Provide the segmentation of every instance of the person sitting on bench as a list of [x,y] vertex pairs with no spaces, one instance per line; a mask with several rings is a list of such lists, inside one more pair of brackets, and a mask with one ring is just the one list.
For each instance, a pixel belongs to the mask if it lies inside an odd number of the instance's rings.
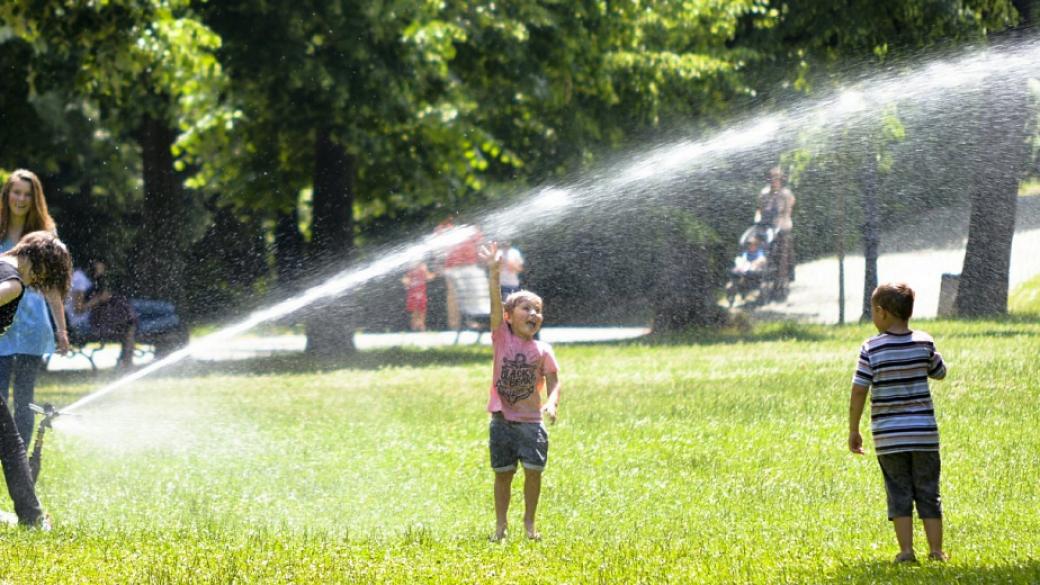
[[112,292],[108,280],[106,263],[100,259],[91,262],[92,274],[88,275],[83,269],[76,269],[73,274],[69,300],[66,309],[68,316],[67,320],[72,338],[80,340],[85,339],[107,341],[117,341],[121,343],[121,350],[116,367],[127,368],[132,367],[137,321],[137,316],[127,297]]

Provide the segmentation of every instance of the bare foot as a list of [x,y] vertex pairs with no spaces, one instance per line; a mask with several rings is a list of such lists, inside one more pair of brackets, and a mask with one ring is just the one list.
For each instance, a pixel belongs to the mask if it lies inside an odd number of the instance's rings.
[[915,554],[911,551],[909,552],[902,552],[896,555],[894,562],[898,564],[901,563],[916,563],[917,561]]
[[535,529],[533,524],[529,525],[525,525],[526,534],[528,539],[536,541],[540,541],[541,537],[540,533]]
[[502,527],[496,529],[495,533],[489,537],[489,541],[493,543],[497,543],[505,540],[506,536],[506,527]]
[[932,551],[929,555],[929,559],[933,561],[940,562],[944,562],[948,561],[949,557],[945,552],[941,551]]

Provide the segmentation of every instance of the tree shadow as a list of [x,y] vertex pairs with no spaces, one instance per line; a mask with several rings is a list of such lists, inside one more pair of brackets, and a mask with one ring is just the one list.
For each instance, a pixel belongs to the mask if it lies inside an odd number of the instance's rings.
[[889,560],[876,560],[847,565],[828,579],[817,581],[822,584],[877,583],[924,583],[1031,584],[1040,583],[1040,560],[1031,559],[994,566],[972,566],[967,559],[961,563],[954,557],[949,563],[939,563],[923,560],[916,564],[896,564]]
[[753,325],[743,321],[738,321],[733,325],[721,328],[694,328],[678,332],[653,332],[632,342],[645,345],[675,346],[680,345],[724,345],[740,343],[751,343],[783,341],[819,341],[827,338],[828,334],[825,326],[799,323],[792,321],[781,321],[770,323]]
[[[1022,336],[1037,336],[1040,332],[1040,315],[1025,313],[1023,314],[1014,314],[974,318],[966,317],[957,318],[953,323],[992,325],[994,328],[976,329],[969,331],[961,331],[953,330],[943,333],[943,338],[966,338],[989,337],[1002,338]],[[1023,327],[1014,327],[1019,325]]]

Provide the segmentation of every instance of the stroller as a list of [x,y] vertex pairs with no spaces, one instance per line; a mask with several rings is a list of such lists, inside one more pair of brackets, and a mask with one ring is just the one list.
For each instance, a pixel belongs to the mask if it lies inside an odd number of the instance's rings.
[[770,224],[756,223],[743,232],[739,240],[739,252],[734,261],[734,266],[730,270],[730,277],[726,285],[726,294],[729,308],[732,308],[738,294],[746,303],[748,298],[754,295],[753,303],[764,303],[770,301],[775,273],[775,267],[769,260],[776,231]]

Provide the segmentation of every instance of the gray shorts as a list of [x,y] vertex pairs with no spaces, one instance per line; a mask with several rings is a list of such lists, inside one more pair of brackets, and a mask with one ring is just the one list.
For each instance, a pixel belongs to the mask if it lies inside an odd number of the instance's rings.
[[499,472],[514,471],[517,467],[517,461],[520,461],[525,469],[539,471],[546,468],[549,444],[547,431],[542,423],[509,422],[498,412],[492,414],[489,426],[489,445],[491,466],[494,471]]
[[942,518],[942,511],[939,481],[941,466],[939,452],[933,451],[912,451],[877,456],[884,476],[887,498],[889,519],[912,516],[913,507],[916,502],[918,516],[923,519]]

